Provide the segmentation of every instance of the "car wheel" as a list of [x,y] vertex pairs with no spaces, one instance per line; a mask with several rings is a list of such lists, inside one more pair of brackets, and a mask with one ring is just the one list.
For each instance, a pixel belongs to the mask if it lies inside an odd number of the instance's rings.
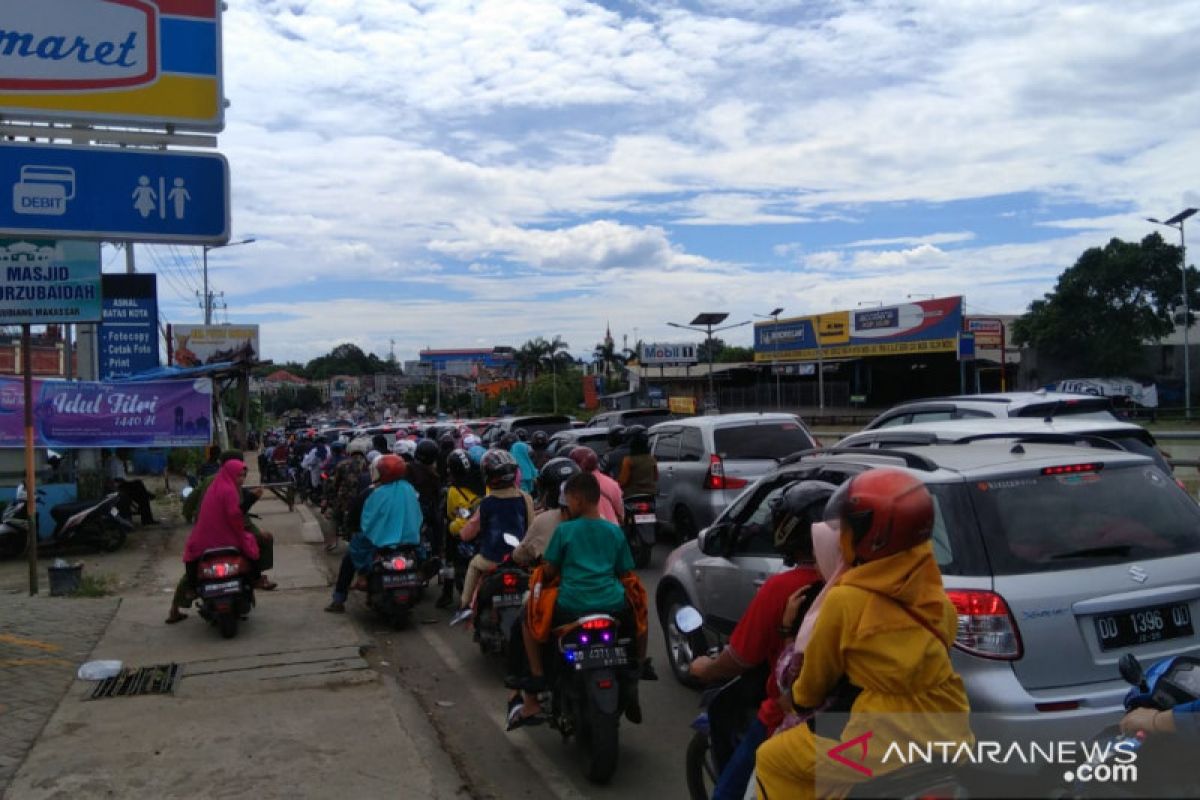
[[682,589],[674,588],[668,592],[660,606],[662,610],[660,621],[663,632],[663,637],[667,652],[667,658],[673,675],[678,682],[690,688],[700,688],[701,684],[690,673],[690,664],[694,657],[702,654],[693,654],[687,635],[678,629],[675,622],[676,613],[682,608],[691,604]]
[[684,506],[680,506],[675,511],[673,517],[673,521],[675,529],[675,533],[678,544],[682,544],[695,538],[698,532],[694,518],[690,511]]

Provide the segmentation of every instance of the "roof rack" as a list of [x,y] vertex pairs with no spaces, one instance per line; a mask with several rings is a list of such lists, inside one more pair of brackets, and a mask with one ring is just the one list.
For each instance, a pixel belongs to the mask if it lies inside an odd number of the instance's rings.
[[797,463],[807,456],[822,455],[843,455],[866,456],[890,458],[901,461],[909,468],[930,472],[938,470],[938,465],[929,459],[921,455],[900,450],[880,450],[857,447],[833,447],[829,448],[817,448],[796,452],[779,461],[779,466],[785,466]]

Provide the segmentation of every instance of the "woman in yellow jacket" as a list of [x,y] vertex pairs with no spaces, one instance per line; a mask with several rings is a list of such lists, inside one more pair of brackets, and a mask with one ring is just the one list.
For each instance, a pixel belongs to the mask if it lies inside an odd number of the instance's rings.
[[949,649],[956,635],[957,615],[944,590],[931,545],[934,511],[930,493],[916,477],[897,469],[873,469],[848,480],[830,500],[826,514],[839,520],[843,558],[851,566],[830,590],[816,619],[790,699],[799,709],[819,709],[834,694],[843,678],[859,690],[839,741],[818,736],[802,724],[767,740],[757,752],[758,797],[764,800],[844,796],[854,784],[905,765],[895,754],[883,761],[890,744],[897,743],[906,755],[909,742],[973,742],[968,720],[969,707],[963,682],[950,663]]
[[[466,565],[471,556],[459,552],[462,531],[479,506],[483,492],[482,487],[473,485],[472,473],[477,472],[465,451],[457,449],[448,454],[447,461],[450,483],[446,493],[446,512],[448,536],[446,537],[445,556],[448,562],[455,565],[455,582],[461,591]],[[442,594],[434,604],[439,608],[447,608],[453,604],[453,584],[448,581],[443,584]]]

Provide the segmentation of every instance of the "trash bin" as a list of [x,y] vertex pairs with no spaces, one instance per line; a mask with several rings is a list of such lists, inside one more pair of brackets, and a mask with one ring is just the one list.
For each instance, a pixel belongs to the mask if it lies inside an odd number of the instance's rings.
[[51,596],[64,596],[72,594],[80,588],[82,576],[83,564],[68,565],[48,567],[49,582]]

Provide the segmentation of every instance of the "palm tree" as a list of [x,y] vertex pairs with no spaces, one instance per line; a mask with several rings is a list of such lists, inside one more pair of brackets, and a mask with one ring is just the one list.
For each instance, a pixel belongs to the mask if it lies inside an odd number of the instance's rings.
[[554,370],[571,360],[570,356],[568,352],[569,344],[564,341],[561,336],[556,335],[551,341],[540,340],[544,343],[544,349],[543,358],[544,368]]
[[593,354],[593,360],[603,372],[607,381],[611,377],[611,373],[624,367],[626,360],[616,349],[615,345],[610,339],[596,345]]
[[515,351],[514,356],[515,367],[522,386],[526,384],[531,373],[536,378],[537,370],[541,358],[540,351],[533,339],[525,343]]
[[638,361],[640,364],[640,354],[644,345],[644,341],[640,339],[635,342],[633,348],[625,348],[623,351],[623,356],[626,364],[632,361]]

